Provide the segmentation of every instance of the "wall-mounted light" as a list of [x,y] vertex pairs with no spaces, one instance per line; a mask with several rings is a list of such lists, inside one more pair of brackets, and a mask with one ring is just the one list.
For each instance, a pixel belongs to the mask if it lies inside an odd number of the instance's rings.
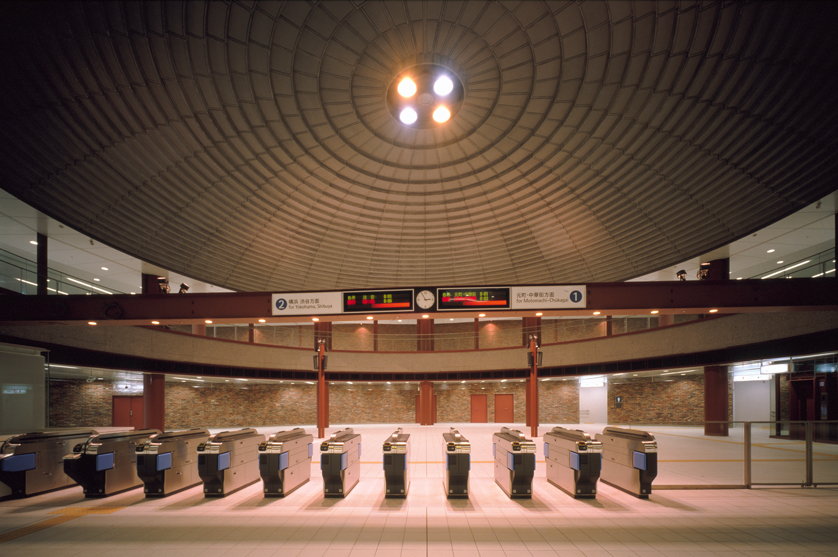
[[179,289],[178,293],[181,294],[186,293],[189,289],[190,288],[188,284],[184,283],[181,283]]
[[157,280],[159,289],[159,293],[169,294],[170,288],[168,278],[164,277],[158,277]]
[[687,275],[686,271],[682,269],[682,270],[677,271],[676,276],[677,277],[679,281],[686,281],[686,277]]

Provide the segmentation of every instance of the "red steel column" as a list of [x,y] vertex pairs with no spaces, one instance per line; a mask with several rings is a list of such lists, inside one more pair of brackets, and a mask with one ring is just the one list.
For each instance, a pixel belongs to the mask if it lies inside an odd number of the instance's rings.
[[473,330],[474,338],[474,350],[478,350],[479,348],[479,318],[475,317],[477,318],[474,318],[474,332]]
[[165,375],[161,374],[145,374],[143,377],[143,429],[158,429],[165,432]]
[[434,323],[433,319],[423,319],[425,318],[417,320],[417,351],[423,352],[426,351],[434,351]]
[[536,337],[530,338],[530,352],[532,359],[532,364],[530,372],[530,376],[527,387],[528,395],[527,413],[529,417],[528,424],[531,428],[531,438],[538,437],[539,415],[538,385],[537,372],[537,350]]
[[[37,295],[42,296],[48,295],[48,236],[37,232],[37,248],[36,252],[37,266]],[[55,289],[57,294],[58,286]]]
[[728,402],[729,390],[727,366],[709,366],[704,368],[704,393],[705,421],[716,421],[725,423],[705,424],[704,434],[708,436],[728,436]]
[[318,438],[325,438],[325,428],[328,427],[328,386],[325,380],[324,365],[324,360],[326,348],[325,344],[318,344],[318,349],[317,353],[318,359],[317,407],[317,422]]
[[419,415],[420,425],[434,425],[434,399],[434,390],[433,383],[429,381],[423,381],[420,383],[419,398]]

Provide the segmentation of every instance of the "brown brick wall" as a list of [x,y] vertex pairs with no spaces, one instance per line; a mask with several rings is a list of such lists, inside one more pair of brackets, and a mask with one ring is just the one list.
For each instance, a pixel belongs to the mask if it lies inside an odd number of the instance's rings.
[[49,385],[49,427],[108,427],[112,425],[112,398],[114,394],[114,384],[109,381],[96,381],[88,384],[85,380],[50,380]]
[[[691,422],[704,422],[704,378],[702,374],[693,374],[685,376],[678,376],[670,381],[651,381],[647,378],[616,380],[608,381],[608,421],[613,424],[628,423]],[[622,396],[622,408],[616,408],[616,396]]]
[[445,383],[435,383],[434,387],[437,398],[437,422],[442,423],[469,423],[471,419],[471,395],[487,394],[487,422],[492,424],[495,420],[495,394],[513,394],[513,402],[514,422],[525,422],[525,383],[520,382],[494,383],[470,383],[466,384],[447,382]]
[[165,422],[166,429],[181,429],[195,427],[213,428],[226,427],[250,427],[276,425],[313,424],[316,420],[316,396],[315,385],[295,383],[242,385],[238,383],[231,385],[214,384],[193,388],[194,383],[166,383]]
[[540,381],[539,386],[539,422],[547,424],[579,424],[579,388],[577,379],[563,381]]
[[329,385],[330,406],[329,415],[330,425],[377,423],[410,424],[415,423],[416,396],[418,395],[418,383],[388,385],[379,383],[368,384],[364,383],[356,383],[352,385],[344,384]]
[[481,349],[486,348],[496,348],[522,346],[522,321],[518,319],[506,321],[479,321],[479,345]]

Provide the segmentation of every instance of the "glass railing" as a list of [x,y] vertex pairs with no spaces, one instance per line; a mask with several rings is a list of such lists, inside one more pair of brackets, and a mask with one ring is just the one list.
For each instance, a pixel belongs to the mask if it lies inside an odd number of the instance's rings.
[[835,277],[835,249],[833,248],[804,259],[788,262],[784,262],[781,268],[774,271],[759,274],[748,278],[758,279],[801,278],[810,278]]
[[[435,330],[432,336],[434,351],[449,351],[520,347],[525,345],[529,334],[540,331],[523,327],[521,320],[481,320],[479,330],[475,333],[473,322],[447,323],[443,320],[435,322]],[[418,351],[420,336],[416,331],[415,323],[399,324],[382,324],[376,334],[372,324],[339,325],[334,323],[332,330],[326,336],[331,338],[331,350],[395,352]],[[578,319],[542,319],[539,345],[546,345],[608,336],[608,319],[602,318]],[[255,325],[253,329],[253,343],[295,348],[311,348],[315,341],[315,330],[311,323]],[[610,318],[612,335],[616,335],[658,328],[658,318],[654,316],[619,316]],[[207,326],[206,337],[244,342],[249,342],[251,328],[248,324]],[[676,324],[700,319],[702,315],[682,315],[676,317]],[[172,326],[171,330],[187,333],[193,332],[191,326]]]
[[[37,265],[33,262],[0,249],[0,288],[26,295],[37,295]],[[58,271],[54,269],[48,269],[48,280],[47,289],[49,295],[106,294],[117,294],[121,292],[108,288],[101,287],[78,278]]]
[[[615,425],[619,427],[642,430],[654,434],[657,443],[658,473],[652,489],[696,489],[743,488],[791,485],[799,486],[838,485],[838,421],[766,421],[762,422],[722,422],[731,424],[728,437],[704,436],[704,425],[711,422]],[[793,432],[792,436],[776,436],[775,431]]]

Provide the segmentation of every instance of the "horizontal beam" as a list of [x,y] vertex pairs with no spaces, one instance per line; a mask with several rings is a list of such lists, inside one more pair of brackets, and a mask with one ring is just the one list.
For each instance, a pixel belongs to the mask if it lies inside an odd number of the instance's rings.
[[[663,314],[699,314],[715,309],[720,313],[779,312],[825,310],[838,310],[838,278],[808,279],[794,279],[723,281],[648,282],[596,283],[587,285],[587,307],[583,310],[539,309],[545,317],[591,316],[596,310],[602,315],[644,315],[654,311]],[[153,320],[164,324],[196,324],[211,320],[216,324],[254,323],[261,319],[271,322],[297,322],[312,318],[306,315],[271,317],[271,292],[244,292],[237,293],[165,294],[143,295],[3,296],[0,305],[0,324],[84,324],[93,321],[100,325],[149,325]],[[431,318],[469,318],[478,316],[478,312],[431,312]],[[495,317],[532,316],[534,311],[484,311],[487,318]],[[333,314],[317,316],[323,321],[357,321],[362,315]],[[378,314],[383,319],[420,319],[422,313]]]

